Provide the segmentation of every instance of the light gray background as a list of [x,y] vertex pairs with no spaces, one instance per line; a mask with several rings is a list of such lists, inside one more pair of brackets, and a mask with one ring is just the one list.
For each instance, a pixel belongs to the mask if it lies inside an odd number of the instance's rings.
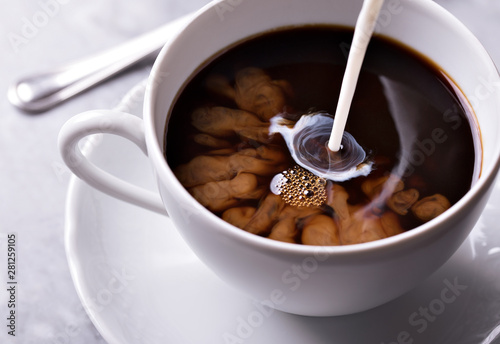
[[[143,65],[88,92],[55,109],[39,115],[27,115],[12,107],[6,99],[7,86],[19,76],[32,72],[45,70],[115,45],[202,6],[208,0],[152,0],[132,1],[107,0],[97,1],[67,0],[0,0],[0,119],[0,343],[73,344],[95,344],[104,342],[82,309],[69,274],[63,243],[65,198],[70,174],[63,164],[57,149],[57,136],[61,125],[73,115],[90,109],[111,108],[116,105],[129,89],[147,76],[150,67]],[[490,52],[494,60],[500,65],[500,46],[498,39],[500,32],[500,0],[439,0],[441,4],[463,21],[478,37]],[[6,234],[17,232],[18,263],[17,268],[18,294],[16,339],[6,335],[7,300],[6,285]],[[14,34],[22,36],[22,30],[27,21],[33,23],[40,11],[48,13],[46,6],[51,6],[49,19],[41,24],[33,35],[17,46],[8,39]]]

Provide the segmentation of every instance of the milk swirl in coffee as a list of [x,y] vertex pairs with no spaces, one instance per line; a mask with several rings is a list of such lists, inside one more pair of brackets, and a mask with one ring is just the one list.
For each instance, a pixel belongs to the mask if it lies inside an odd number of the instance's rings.
[[295,123],[291,123],[283,118],[282,113],[270,119],[271,124],[269,128],[270,134],[279,133],[283,136],[293,160],[304,168],[312,172],[317,176],[334,181],[345,181],[360,176],[366,176],[371,172],[372,162],[366,160],[366,153],[351,134],[344,131],[341,143],[341,149],[337,152],[331,151],[328,147],[328,143],[333,123],[333,117],[325,113],[313,113],[309,114],[305,114]]
[[[386,38],[374,37],[370,43],[358,84],[346,129],[356,144],[345,150],[356,159],[355,167],[342,171],[342,177],[332,177],[318,169],[306,170],[300,160],[314,158],[321,165],[322,155],[313,141],[296,140],[291,147],[302,153],[300,157],[291,153],[280,131],[269,127],[278,119],[291,130],[307,116],[332,122],[346,61],[353,30],[338,27],[308,26],[279,30],[244,41],[219,54],[202,66],[179,93],[166,129],[166,158],[181,183],[205,207],[228,222],[253,234],[291,243],[314,245],[348,245],[381,239],[407,231],[440,215],[465,194],[480,172],[480,139],[474,116],[462,94],[437,66],[411,50]],[[340,154],[336,163],[341,165],[345,158]]]

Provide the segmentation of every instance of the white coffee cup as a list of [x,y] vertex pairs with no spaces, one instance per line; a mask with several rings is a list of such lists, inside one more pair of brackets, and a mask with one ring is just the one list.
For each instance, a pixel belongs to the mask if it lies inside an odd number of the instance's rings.
[[[168,214],[183,237],[198,257],[222,279],[267,306],[297,314],[317,316],[342,315],[367,310],[394,299],[411,289],[445,263],[463,242],[477,221],[489,197],[500,165],[500,95],[498,89],[500,78],[492,61],[477,39],[453,16],[431,0],[386,0],[375,32],[400,41],[423,54],[440,66],[453,80],[468,98],[475,112],[481,132],[483,158],[481,176],[464,197],[443,214],[417,228],[396,236],[368,243],[334,247],[318,247],[278,242],[248,233],[225,222],[200,205],[177,180],[164,158],[164,136],[170,112],[178,93],[192,74],[206,61],[225,48],[248,37],[274,28],[308,24],[330,24],[354,26],[362,0],[225,0],[214,2],[200,10],[180,33],[163,48],[153,67],[145,94],[143,119],[124,113],[102,110],[85,112],[69,120],[61,130],[59,144],[63,159],[75,174],[93,186],[115,197],[157,212]],[[79,150],[78,143],[81,138],[94,133],[109,133],[122,136],[136,143],[148,157],[156,174],[159,196],[113,177],[90,163]]]

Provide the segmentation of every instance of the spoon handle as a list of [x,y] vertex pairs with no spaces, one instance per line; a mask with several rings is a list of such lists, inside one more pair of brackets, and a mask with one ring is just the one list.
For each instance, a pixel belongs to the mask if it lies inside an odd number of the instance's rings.
[[43,112],[95,85],[149,57],[155,57],[166,42],[186,23],[191,15],[187,15],[115,47],[90,57],[75,62],[51,71],[40,73],[25,77],[11,85],[8,91],[8,98],[11,103],[22,110],[29,112]]

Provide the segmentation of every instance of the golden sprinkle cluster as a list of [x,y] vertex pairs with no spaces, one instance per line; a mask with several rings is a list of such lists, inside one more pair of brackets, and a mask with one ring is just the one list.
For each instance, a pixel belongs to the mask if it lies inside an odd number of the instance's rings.
[[278,191],[277,194],[279,194],[286,203],[293,206],[300,206],[309,207],[320,206],[325,203],[327,197],[326,194],[326,180],[317,176],[301,167],[297,165],[283,172],[279,175],[279,178],[274,178],[272,188]]

